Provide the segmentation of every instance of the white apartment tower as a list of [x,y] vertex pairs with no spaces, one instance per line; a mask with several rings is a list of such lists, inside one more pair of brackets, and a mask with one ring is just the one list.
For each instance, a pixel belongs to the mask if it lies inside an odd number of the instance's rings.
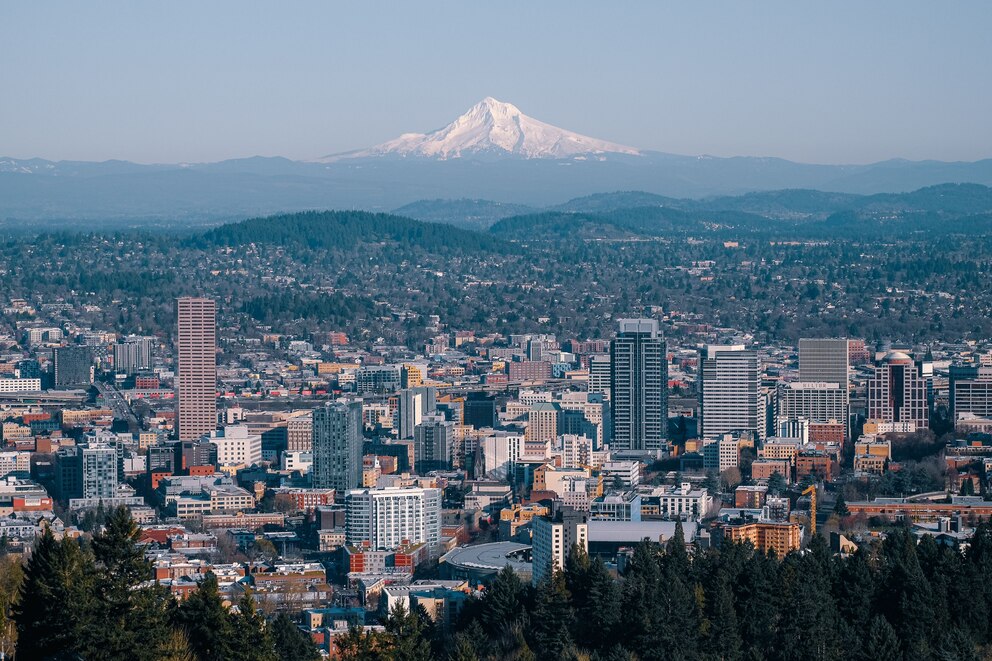
[[434,551],[440,541],[441,527],[441,490],[428,488],[387,488],[383,489],[357,489],[349,491],[346,500],[346,524],[347,544],[373,550],[393,550],[405,544],[426,543]]
[[569,508],[563,508],[550,517],[537,517],[533,519],[532,560],[533,565],[532,578],[533,584],[537,585],[541,580],[555,570],[564,570],[565,562],[574,545],[584,551],[588,551],[588,527],[586,514]]

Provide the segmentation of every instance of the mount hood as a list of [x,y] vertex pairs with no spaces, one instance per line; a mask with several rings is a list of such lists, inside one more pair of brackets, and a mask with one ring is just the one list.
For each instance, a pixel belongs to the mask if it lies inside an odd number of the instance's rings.
[[641,155],[638,149],[586,136],[545,123],[524,114],[515,105],[487,97],[445,127],[428,133],[406,133],[397,138],[366,149],[326,156],[319,162],[332,162],[344,159],[384,156],[417,157],[444,160],[476,155],[514,156],[529,159],[567,159],[587,156],[598,157],[609,154]]

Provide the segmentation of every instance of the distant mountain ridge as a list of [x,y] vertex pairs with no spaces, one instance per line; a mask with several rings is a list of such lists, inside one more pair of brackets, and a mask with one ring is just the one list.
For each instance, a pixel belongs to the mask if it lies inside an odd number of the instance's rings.
[[[517,207],[481,200],[473,200],[470,209],[493,209],[486,217],[492,226],[504,218],[552,213],[603,214],[624,210],[652,208],[694,213],[713,212],[735,212],[773,220],[799,222],[823,220],[836,213],[850,212],[862,215],[885,213],[931,213],[958,216],[992,213],[992,188],[977,184],[941,184],[906,193],[865,195],[833,193],[802,189],[790,189],[749,193],[737,196],[722,196],[700,199],[666,197],[640,191],[622,191],[596,194],[573,199],[565,203],[542,208],[525,208],[517,214],[507,212]],[[469,217],[467,208],[450,200],[425,200],[394,210],[398,214],[433,222],[445,222],[459,227],[478,228],[482,219],[482,213]]]
[[[410,133],[374,147],[310,162],[259,156],[211,163],[139,164],[124,161],[84,162],[0,157],[0,225],[42,221],[54,225],[83,221],[104,225],[201,224],[240,217],[320,209],[357,209],[382,212],[414,205],[419,216],[432,212],[421,204],[425,200],[488,200],[473,226],[487,226],[504,216],[499,204],[541,209],[574,203],[575,199],[618,191],[640,191],[639,195],[678,199],[699,199],[783,190],[807,190],[810,207],[843,205],[843,195],[900,194],[943,183],[992,184],[992,158],[971,163],[892,160],[866,165],[822,165],[791,162],[780,158],[687,156],[642,150],[581,135],[526,116],[516,106],[488,97],[445,127],[429,133]],[[780,209],[781,214],[803,213],[791,201]],[[647,207],[657,202],[645,197]],[[761,206],[771,203],[758,197]]]
[[658,237],[726,231],[751,233],[761,232],[796,238],[830,238],[837,235],[873,237],[893,233],[936,233],[985,234],[992,232],[992,188],[973,184],[944,184],[902,194],[848,195],[802,190],[755,193],[734,197],[718,197],[700,200],[666,198],[634,192],[624,192],[580,198],[549,209],[499,220],[491,226],[490,232],[498,237],[523,241],[597,238],[614,239],[622,236]]

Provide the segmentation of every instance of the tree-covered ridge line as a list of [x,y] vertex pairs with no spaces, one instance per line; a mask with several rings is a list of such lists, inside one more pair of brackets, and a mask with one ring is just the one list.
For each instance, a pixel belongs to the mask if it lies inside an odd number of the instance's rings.
[[[487,200],[422,200],[397,209],[395,213],[427,221],[451,223],[456,226],[477,229],[492,227],[498,235],[524,228],[515,221],[521,217],[533,217],[546,224],[554,213],[559,219],[574,213],[576,222],[585,223],[596,219],[607,224],[618,222],[647,233],[715,231],[721,228],[799,236],[826,235],[849,217],[869,222],[860,230],[876,233],[893,225],[913,231],[984,233],[989,231],[988,215],[992,212],[992,187],[965,183],[930,186],[909,192],[862,195],[805,189],[785,189],[701,198],[676,198],[638,191],[621,191],[594,194],[545,208],[520,208]],[[943,225],[940,220],[963,220]]]
[[58,541],[48,530],[36,543],[25,566],[17,597],[4,614],[12,617],[17,633],[16,659],[30,660],[70,659],[120,661],[315,661],[321,657],[312,642],[285,614],[267,622],[249,592],[240,600],[235,611],[224,608],[215,576],[211,573],[187,599],[179,603],[166,588],[153,581],[152,567],[137,542],[140,531],[125,507],[119,507],[110,514],[103,529],[90,540],[65,537]]
[[241,246],[253,243],[284,246],[301,245],[332,250],[351,250],[361,243],[390,242],[403,246],[417,246],[429,250],[442,250],[477,251],[498,249],[498,245],[492,238],[480,233],[435,223],[428,223],[390,214],[355,211],[312,211],[248,219],[240,222],[223,225],[192,237],[188,241],[188,245],[225,246]]
[[419,619],[401,611],[392,615],[384,633],[363,634],[355,629],[338,643],[344,659],[351,661],[383,661],[390,659],[473,661],[529,660],[570,661],[736,660],[815,661],[850,659],[869,661],[976,661],[992,652],[992,527],[982,523],[966,551],[938,544],[931,535],[918,542],[906,529],[897,530],[884,540],[846,557],[832,555],[822,537],[815,536],[806,550],[792,553],[780,560],[757,552],[748,544],[725,543],[718,549],[687,551],[680,529],[665,546],[645,541],[633,551],[621,578],[614,578],[601,562],[573,549],[563,572],[556,572],[534,588],[526,587],[508,567],[499,573],[480,598],[465,608],[453,631],[438,631],[423,614]]

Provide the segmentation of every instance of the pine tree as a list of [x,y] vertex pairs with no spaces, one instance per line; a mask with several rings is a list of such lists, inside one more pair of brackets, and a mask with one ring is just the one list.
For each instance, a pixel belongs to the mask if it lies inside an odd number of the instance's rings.
[[577,644],[583,649],[601,649],[614,642],[621,619],[620,591],[616,581],[610,576],[601,559],[597,558],[587,564],[586,568],[580,578],[572,578],[571,583],[566,582],[575,612],[573,620],[573,636]]
[[0,559],[0,657],[12,656],[15,650],[16,638],[16,628],[13,623],[13,608],[24,580],[24,568],[20,556],[2,555]]
[[419,613],[406,609],[401,602],[390,613],[385,622],[385,630],[388,648],[388,658],[398,661],[430,661],[433,657],[430,642],[424,634],[424,627]]
[[690,561],[686,547],[684,532],[680,518],[676,523],[673,535],[666,544],[664,563],[666,567],[674,574],[687,577],[690,569]]
[[[472,616],[471,619],[455,637],[462,641],[459,645],[464,648],[470,647],[477,655],[482,656],[493,648],[493,637],[487,634],[480,623],[477,616]],[[507,638],[504,634],[499,640]],[[450,650],[449,655],[454,652],[454,650]],[[506,634],[505,629],[502,633]]]
[[745,644],[745,657],[752,657],[756,654],[763,658],[766,650],[772,647],[777,623],[778,610],[775,605],[782,598],[776,589],[775,582],[779,562],[761,553],[751,552],[735,586],[739,617],[738,621],[741,637]]
[[906,655],[916,658],[929,655],[936,631],[936,619],[933,607],[934,600],[930,585],[919,563],[916,540],[906,529],[892,532],[882,545],[886,566],[886,577],[879,597],[882,607],[882,614],[889,620],[903,644]]
[[254,599],[249,590],[238,603],[238,613],[233,616],[233,627],[232,646],[233,658],[243,661],[279,661],[275,653],[273,640],[264,617],[258,610]]
[[661,559],[661,570],[660,579],[655,589],[654,644],[660,649],[667,650],[669,658],[676,659],[693,658],[698,644],[697,633],[700,629],[699,612],[692,584],[692,570],[681,533],[680,526],[677,526],[676,533],[668,544],[668,549]]
[[311,638],[297,627],[287,615],[283,613],[277,616],[270,625],[276,656],[280,661],[319,661],[320,655]]
[[903,658],[899,640],[895,630],[884,617],[875,616],[872,621],[862,648],[861,658],[865,661],[899,661]]
[[593,661],[636,661],[636,658],[625,648],[621,645],[618,644],[609,648],[609,650],[604,653],[598,653],[593,656]]
[[152,577],[151,566],[137,542],[140,531],[127,509],[122,506],[111,511],[106,518],[105,528],[93,538],[92,545],[95,560],[96,616],[102,626],[87,629],[82,641],[83,653],[88,658],[132,659],[154,661],[161,658],[172,637],[167,614],[171,598],[166,588],[155,585],[140,585]]
[[217,577],[212,573],[208,573],[197,589],[174,611],[176,624],[185,630],[191,647],[200,661],[212,661],[231,658],[233,629],[232,620],[222,602],[218,589]]
[[521,620],[525,612],[523,603],[524,587],[516,573],[507,565],[494,577],[485,590],[480,608],[480,620],[484,628],[490,633],[494,633]]
[[188,638],[183,630],[179,629],[172,629],[169,639],[163,650],[161,661],[197,661],[196,656],[189,644]]
[[704,643],[704,648],[709,658],[727,660],[734,660],[740,657],[742,644],[738,630],[733,597],[727,578],[721,570],[717,575],[708,592],[707,613],[709,622],[708,635]]
[[564,658],[565,652],[573,646],[570,628],[574,616],[570,604],[570,596],[567,590],[563,573],[559,571],[553,571],[550,575],[541,580],[536,587],[530,630],[530,638],[535,653],[542,659],[554,660]]
[[789,554],[780,564],[780,573],[784,579],[780,589],[784,597],[781,608],[782,616],[774,651],[777,658],[802,660],[806,659],[820,661],[837,658],[840,654],[837,624],[836,606],[830,591],[830,577],[826,566],[829,562],[829,555],[824,556],[822,537],[815,537],[805,555]]
[[479,656],[473,643],[470,637],[464,633],[460,633],[455,635],[452,649],[448,656],[449,661],[479,661]]
[[787,487],[786,479],[776,470],[770,477],[768,481],[768,490],[769,494],[776,493],[783,493]]
[[18,634],[17,657],[23,659],[44,659],[69,658],[79,653],[84,632],[94,624],[94,595],[92,567],[91,562],[75,540],[67,537],[58,542],[47,528],[34,547],[27,566],[18,601],[13,612]]
[[979,661],[979,656],[974,643],[965,632],[955,628],[947,631],[943,638],[934,655],[936,661]]
[[850,512],[845,500],[842,494],[838,494],[834,507],[833,511],[836,515],[840,517],[844,517],[849,516]]
[[651,542],[642,542],[636,546],[627,566],[624,577],[622,600],[624,616],[622,621],[624,645],[637,656],[649,658],[659,646],[659,620],[663,621],[665,611],[657,607],[661,577],[659,545]]
[[358,627],[351,627],[345,634],[335,638],[334,643],[337,648],[340,661],[385,661],[388,657],[385,642],[380,635],[371,632],[367,633]]

